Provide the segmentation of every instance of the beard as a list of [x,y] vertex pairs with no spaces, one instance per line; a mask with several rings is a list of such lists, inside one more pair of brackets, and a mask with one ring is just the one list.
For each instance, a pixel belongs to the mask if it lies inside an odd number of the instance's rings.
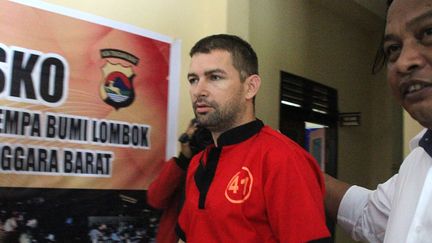
[[[243,114],[245,109],[241,102],[239,98],[235,99],[232,99],[224,105],[220,105],[213,101],[206,101],[202,98],[199,102],[204,102],[213,109],[213,110],[204,114],[196,112],[195,105],[194,106],[194,110],[195,116],[200,125],[204,127],[213,132],[223,132],[232,128],[235,127],[239,117]],[[240,97],[239,95],[235,97]]]

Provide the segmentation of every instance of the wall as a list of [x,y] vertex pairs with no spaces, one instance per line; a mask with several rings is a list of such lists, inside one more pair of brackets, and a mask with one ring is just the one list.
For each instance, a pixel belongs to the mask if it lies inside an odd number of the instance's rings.
[[419,132],[424,128],[416,121],[405,111],[403,113],[403,120],[404,124],[403,131],[404,144],[403,146],[404,156],[408,155],[409,151],[409,141]]
[[[353,183],[373,188],[380,182],[391,176],[394,161],[400,161],[401,141],[401,110],[393,100],[386,83],[384,74],[371,75],[371,67],[380,38],[381,33],[367,31],[314,1],[292,0],[274,0],[271,5],[267,1],[255,0],[250,0],[250,41],[257,50],[260,61],[260,68],[262,79],[262,88],[257,98],[257,114],[273,127],[277,127],[279,120],[279,74],[281,70],[305,77],[332,87],[338,90],[340,112],[361,112],[361,126],[355,127],[340,127],[338,137],[338,174],[340,179]],[[338,242],[351,242],[346,235],[338,229],[336,237]]]

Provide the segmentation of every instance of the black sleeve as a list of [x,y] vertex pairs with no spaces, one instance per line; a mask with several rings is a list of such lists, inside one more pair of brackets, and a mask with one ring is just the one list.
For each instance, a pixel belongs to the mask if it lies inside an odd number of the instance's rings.
[[332,243],[330,236],[329,238],[324,238],[311,241],[307,242],[310,243]]
[[178,154],[180,155],[176,158],[175,159],[176,164],[182,169],[185,171],[187,170],[188,166],[189,166],[190,158],[188,158],[181,153]]

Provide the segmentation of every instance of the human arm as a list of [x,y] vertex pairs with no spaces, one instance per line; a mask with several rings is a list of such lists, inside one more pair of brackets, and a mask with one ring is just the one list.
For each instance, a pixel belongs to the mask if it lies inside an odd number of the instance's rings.
[[325,173],[324,174],[324,179],[325,183],[326,191],[324,199],[325,204],[325,208],[327,216],[336,222],[337,220],[337,215],[339,207],[340,204],[343,197],[347,191],[351,186],[351,185],[342,181],[338,180],[331,176]]
[[180,144],[180,151],[179,156],[171,158],[168,162],[166,162],[157,178],[149,186],[147,193],[147,200],[150,205],[156,208],[163,209],[171,205],[171,201],[180,190],[184,182],[188,165],[193,154],[189,142],[192,136],[197,129],[196,123],[191,122],[188,127],[179,140]]
[[384,183],[379,185],[375,190],[370,190],[366,188],[358,186],[352,186],[346,191],[341,200],[337,214],[337,224],[345,231],[355,240],[360,240],[370,242],[383,242],[388,220],[392,206],[392,200],[397,179],[397,174]]
[[173,158],[167,162],[166,162],[162,170],[158,176],[150,185],[147,192],[147,201],[152,207],[160,209],[164,209],[169,206],[171,201],[175,196],[176,192],[180,191],[180,188],[183,183],[186,172],[178,166],[176,162],[176,158]]

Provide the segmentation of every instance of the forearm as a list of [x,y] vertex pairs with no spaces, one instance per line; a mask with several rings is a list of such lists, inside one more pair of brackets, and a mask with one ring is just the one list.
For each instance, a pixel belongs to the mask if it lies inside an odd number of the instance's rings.
[[325,201],[325,207],[327,216],[329,217],[336,222],[337,220],[337,215],[340,204],[343,197],[347,191],[352,185],[336,179],[326,174],[324,174],[326,190],[324,201]]
[[162,209],[166,207],[169,203],[173,195],[173,194],[177,192],[179,187],[183,184],[186,172],[178,166],[174,159],[168,161],[157,178],[150,185],[147,192],[147,200],[149,204],[153,207]]

